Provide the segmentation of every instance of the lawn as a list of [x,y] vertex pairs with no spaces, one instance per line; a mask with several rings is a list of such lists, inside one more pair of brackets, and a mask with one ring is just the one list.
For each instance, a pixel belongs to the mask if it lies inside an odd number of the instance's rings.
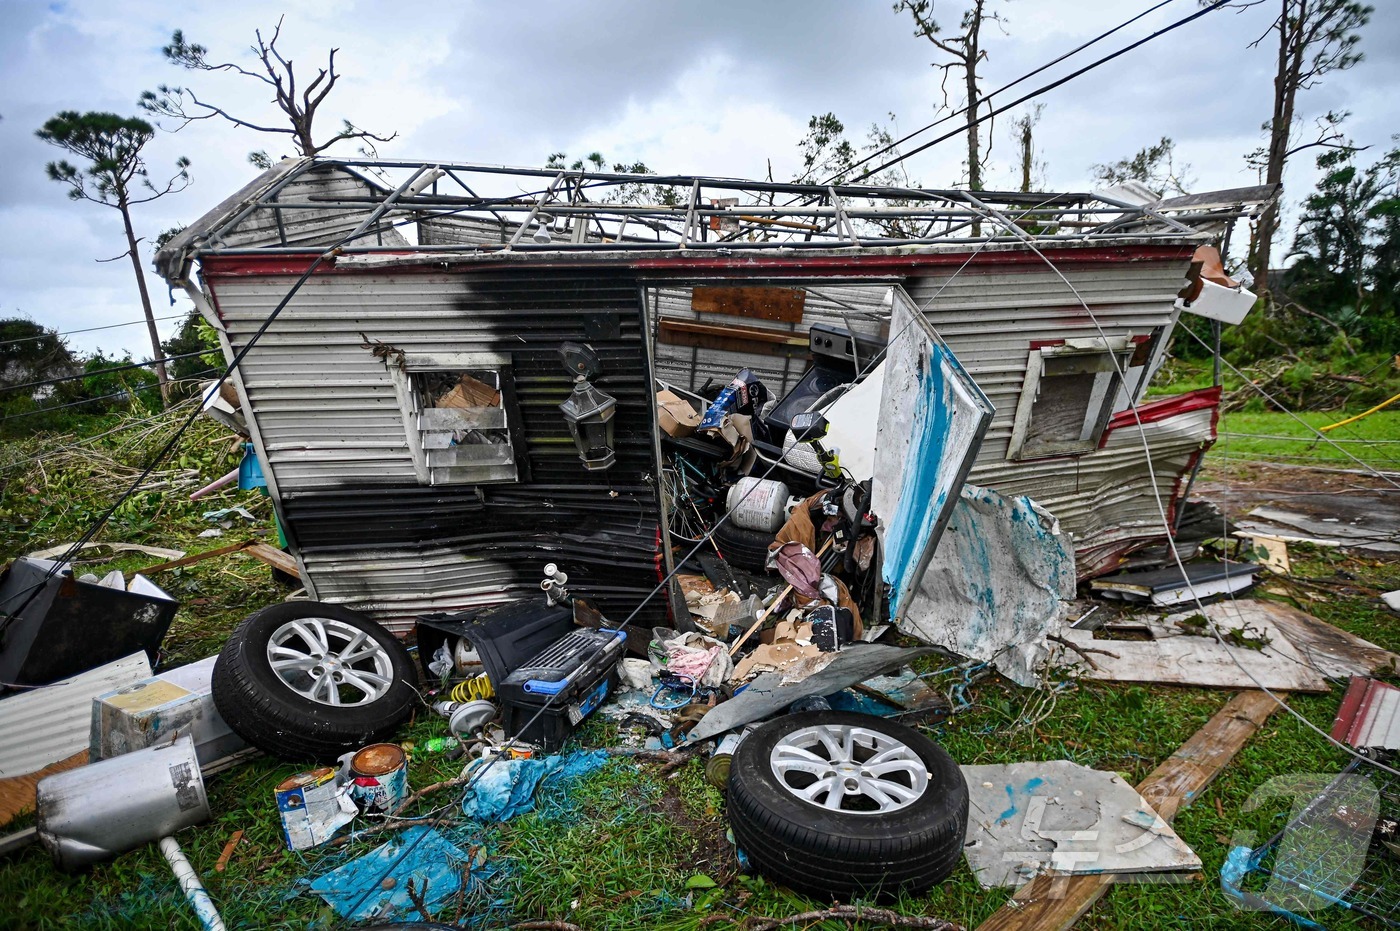
[[[591,929],[740,929],[754,916],[785,916],[821,905],[741,872],[725,837],[724,795],[705,783],[700,760],[664,776],[658,766],[621,758],[570,789],[546,789],[537,811],[486,829],[457,824],[448,833],[462,845],[480,845],[497,871],[488,891],[447,911],[490,929],[529,919],[563,920]],[[965,686],[970,707],[925,730],[964,764],[1064,758],[1140,780],[1210,718],[1230,697],[1222,691],[1094,683],[1058,677],[1054,691],[1031,692],[992,675]],[[1268,837],[1288,817],[1286,798],[1244,812],[1249,795],[1275,774],[1338,771],[1346,758],[1285,713],[1277,713],[1217,781],[1178,816],[1175,827],[1205,862],[1200,876],[1183,885],[1126,885],[1113,888],[1077,927],[1150,931],[1173,925],[1228,929],[1279,929],[1293,926],[1277,918],[1237,910],[1221,892],[1217,874],[1235,840]],[[371,840],[298,854],[285,850],[272,800],[272,787],[300,768],[263,758],[208,780],[213,822],[182,832],[179,839],[231,928],[339,928],[330,908],[304,891],[305,880],[374,847]],[[0,448],[0,556],[7,557],[73,539],[133,475],[130,468],[168,435],[158,423],[131,429],[72,450],[75,437],[39,437]],[[34,847],[0,862],[0,928],[164,929],[197,927],[163,860],[153,848],[132,852],[76,877],[57,873],[43,850]],[[269,503],[255,492],[228,491],[192,504],[186,492],[230,469],[238,457],[222,429],[201,422],[158,488],[137,495],[115,515],[103,538],[200,551],[252,535],[271,536]],[[1275,580],[1267,592],[1390,649],[1400,651],[1400,618],[1380,605],[1374,593],[1400,587],[1400,561],[1301,546],[1292,549],[1295,580]],[[161,660],[175,665],[215,653],[232,626],[250,612],[287,596],[263,565],[232,555],[168,573],[156,579],[183,601]],[[965,866],[925,897],[894,903],[905,914],[934,915],[974,927],[1008,899],[1007,890],[983,891]],[[1228,448],[1261,435],[1290,435],[1274,415],[1243,414],[1227,417]],[[1289,700],[1296,711],[1321,728],[1328,728],[1342,696],[1338,690]],[[203,512],[238,505],[249,508],[259,520],[206,540]],[[456,774],[458,767],[433,755],[413,760],[412,784],[418,788]],[[444,721],[424,711],[400,736],[412,743],[447,733]],[[1358,424],[1369,440],[1400,439],[1400,414]],[[596,715],[578,735],[582,744],[610,745],[616,736],[611,724]],[[1336,908],[1321,916],[1330,928],[1368,928],[1368,924]],[[420,802],[421,812],[455,811],[456,796],[446,792]],[[225,872],[213,866],[231,833],[245,831]],[[129,556],[110,564],[130,571],[157,560]],[[1251,454],[1266,457],[1294,454],[1286,447],[1251,447]],[[962,682],[953,672],[931,680],[945,692]]]

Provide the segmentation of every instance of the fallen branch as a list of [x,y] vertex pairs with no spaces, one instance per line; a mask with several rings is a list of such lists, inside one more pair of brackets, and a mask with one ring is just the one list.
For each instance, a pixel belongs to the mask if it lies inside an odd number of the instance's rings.
[[871,925],[882,925],[887,927],[929,929],[933,931],[963,931],[962,926],[937,918],[926,916],[906,916],[887,909],[852,906],[836,906],[826,909],[806,912],[779,919],[762,919],[756,924],[750,925],[748,931],[768,931],[785,926],[834,919],[852,924],[861,922]]
[[667,775],[682,767],[700,754],[699,746],[691,749],[672,751],[641,751],[633,754],[633,758],[640,762],[664,763],[659,771],[661,775]]
[[537,920],[520,922],[509,926],[510,931],[585,931],[581,926],[560,920]]
[[453,778],[429,785],[412,793],[389,814],[390,817],[397,817],[414,803],[424,797],[437,791],[462,785],[470,781],[474,772],[470,773],[464,772]]
[[1119,655],[1108,650],[1081,646],[1061,637],[1054,635],[1047,635],[1046,639],[1057,643],[1077,653],[1087,664],[1090,668],[1097,671],[1099,667],[1092,659],[1089,654],[1100,654],[1117,659]]
[[425,875],[422,880],[422,888],[416,891],[412,877],[408,880],[407,893],[415,908],[425,921],[431,922],[433,920],[425,902],[429,881]]

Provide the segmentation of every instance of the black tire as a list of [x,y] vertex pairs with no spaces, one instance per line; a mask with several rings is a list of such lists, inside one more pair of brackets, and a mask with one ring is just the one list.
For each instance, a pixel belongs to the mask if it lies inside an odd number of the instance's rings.
[[[728,785],[728,816],[736,844],[757,871],[793,889],[824,901],[855,896],[892,897],[902,891],[918,892],[950,876],[962,853],[969,808],[968,789],[959,767],[945,751],[918,731],[886,719],[855,713],[823,711],[784,715],[746,735],[733,757]],[[923,793],[900,809],[875,812],[832,810],[798,798],[775,774],[771,758],[779,740],[802,729],[819,725],[865,728],[904,744],[925,766],[929,780]]]
[[769,546],[775,539],[776,534],[739,527],[730,520],[726,520],[715,531],[713,538],[725,560],[734,566],[754,572],[765,572]]
[[[345,607],[315,602],[298,601],[271,606],[246,618],[230,637],[215,664],[211,684],[215,706],[226,723],[247,742],[274,757],[291,762],[334,762],[339,755],[388,738],[412,715],[417,699],[414,668],[407,650],[388,630],[361,614]],[[378,646],[378,660],[362,661],[350,671],[363,673],[367,661],[374,676],[387,676],[393,681],[376,697],[365,700],[370,693],[358,690],[362,703],[335,705],[306,696],[284,681],[272,667],[268,649],[273,636],[289,622],[311,619],[333,622],[329,643],[344,644],[344,632],[353,628]],[[345,685],[337,693],[353,699],[357,691]],[[354,649],[364,651],[368,644]]]

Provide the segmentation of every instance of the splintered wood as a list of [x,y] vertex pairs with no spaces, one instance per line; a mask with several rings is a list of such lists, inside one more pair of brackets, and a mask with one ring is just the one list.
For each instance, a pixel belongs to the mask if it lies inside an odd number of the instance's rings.
[[[1196,800],[1279,706],[1270,696],[1258,690],[1238,693],[1195,734],[1136,787],[1164,820],[1170,822],[1179,810]],[[1103,895],[1115,880],[1113,873],[1069,876],[1040,876],[1023,886],[1006,904],[978,927],[977,931],[1061,931],[1073,925]]]

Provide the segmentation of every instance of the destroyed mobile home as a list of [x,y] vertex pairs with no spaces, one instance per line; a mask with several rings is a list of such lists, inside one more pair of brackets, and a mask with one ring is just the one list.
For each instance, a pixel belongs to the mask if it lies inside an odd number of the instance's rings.
[[[475,752],[464,802],[469,817],[508,818],[546,774],[593,765],[558,753],[583,719],[600,710],[646,729],[654,749],[711,745],[713,778],[726,786],[734,840],[753,867],[794,888],[826,896],[918,890],[947,877],[964,853],[984,886],[1018,884],[1043,871],[1187,873],[1201,863],[1146,798],[1114,776],[1058,762],[963,768],[917,730],[883,716],[927,707],[908,662],[939,652],[1035,688],[1050,663],[1076,663],[1085,677],[1209,685],[1325,690],[1327,677],[1369,674],[1395,657],[1333,630],[1342,655],[1311,666],[1317,622],[1234,601],[1200,622],[1255,634],[1291,665],[1178,645],[1189,618],[1170,618],[1108,660],[1069,614],[1078,583],[1096,578],[1103,594],[1180,605],[1200,587],[1246,588],[1258,567],[1229,567],[1213,577],[1166,559],[1163,579],[1105,578],[1170,537],[1218,420],[1219,388],[1149,401],[1145,395],[1182,311],[1237,324],[1254,297],[1223,274],[1215,247],[1230,224],[1270,200],[1262,188],[1141,204],[1103,194],[991,194],[336,159],[298,159],[273,167],[162,248],[156,266],[218,332],[234,389],[207,397],[209,411],[247,436],[249,483],[264,481],[307,597],[256,612],[233,633],[218,659],[153,677],[145,662],[171,621],[158,588],[131,583],[157,606],[101,669],[54,672],[79,712],[94,700],[91,764],[39,783],[39,838],[70,868],[158,839],[208,926],[219,919],[169,834],[210,815],[199,776],[251,747],[284,760],[342,764],[289,778],[275,793],[291,849],[322,845],[362,812],[396,814],[407,801],[407,757],[391,740],[429,690],[456,743]],[[0,601],[25,636],[0,650],[18,682],[45,617],[91,585],[34,560],[11,567]],[[410,907],[368,891],[412,848],[462,857],[441,835],[419,828],[353,864],[372,879],[324,876],[311,887],[351,919]],[[86,782],[115,766],[169,768],[184,775],[140,801],[148,816],[124,832],[74,813]],[[1083,838],[1108,806],[1115,860]],[[1046,814],[1043,785],[1088,801]],[[24,573],[41,573],[54,592],[25,601]],[[65,743],[11,765],[56,763],[74,750]],[[892,627],[925,647],[876,643]]]

